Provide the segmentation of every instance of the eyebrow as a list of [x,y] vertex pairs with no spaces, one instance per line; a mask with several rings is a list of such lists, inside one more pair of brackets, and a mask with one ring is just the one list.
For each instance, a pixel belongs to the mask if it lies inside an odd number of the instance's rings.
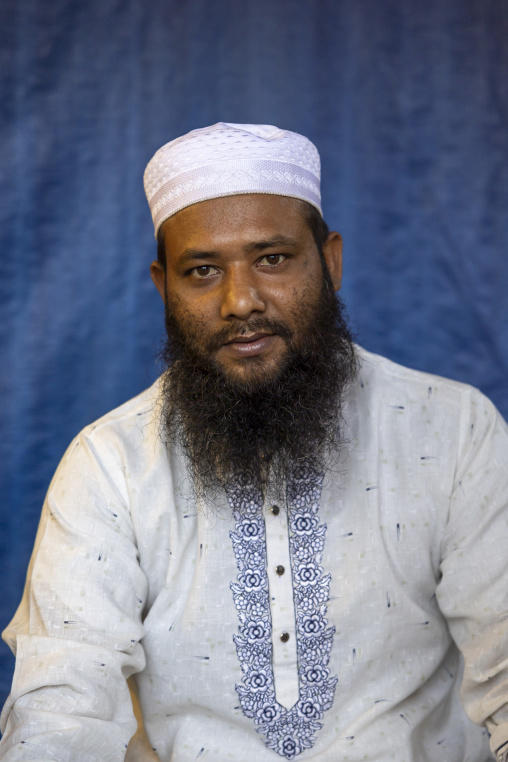
[[188,248],[182,252],[182,254],[179,259],[180,262],[186,262],[192,260],[196,260],[211,259],[218,258],[221,254],[217,251],[206,251],[192,248]]
[[297,242],[293,239],[283,235],[275,235],[273,237],[248,244],[244,248],[245,252],[260,251],[267,249],[280,246],[287,247],[297,247]]
[[[296,248],[297,242],[293,239],[283,235],[276,235],[270,238],[257,241],[246,244],[243,249],[247,254],[255,251],[262,251],[271,248],[282,246]],[[220,252],[216,250],[204,250],[189,248],[183,251],[180,258],[180,262],[199,260],[215,259],[220,257]]]

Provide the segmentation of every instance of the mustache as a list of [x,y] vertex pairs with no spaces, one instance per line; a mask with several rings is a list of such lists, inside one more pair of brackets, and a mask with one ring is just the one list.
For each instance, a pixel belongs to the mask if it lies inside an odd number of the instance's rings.
[[253,318],[246,322],[235,321],[217,332],[206,341],[205,347],[208,352],[215,352],[223,345],[231,341],[240,336],[244,336],[248,334],[262,332],[277,334],[290,342],[293,336],[293,332],[284,322],[260,317],[261,318]]

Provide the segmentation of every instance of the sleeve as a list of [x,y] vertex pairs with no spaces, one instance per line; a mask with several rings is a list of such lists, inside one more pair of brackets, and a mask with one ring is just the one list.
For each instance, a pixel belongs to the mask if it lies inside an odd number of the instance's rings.
[[490,736],[491,749],[497,762],[508,762],[508,428],[492,404],[478,392],[470,390],[461,423],[461,444],[449,517],[442,545],[441,577],[437,592],[439,605],[447,619],[452,636],[463,654],[465,665],[461,696],[467,714],[475,723],[486,726]]
[[82,435],[71,444],[54,477],[45,502],[22,601],[14,619],[2,635],[17,657],[11,693],[2,713],[1,728],[4,734],[0,747],[0,759],[4,762],[27,760],[70,762],[103,762],[124,759],[128,743],[137,728],[126,678],[144,668],[144,654],[140,643],[143,633],[141,617],[147,590],[147,581],[139,565],[124,472],[119,454],[103,446],[103,453],[91,438]]

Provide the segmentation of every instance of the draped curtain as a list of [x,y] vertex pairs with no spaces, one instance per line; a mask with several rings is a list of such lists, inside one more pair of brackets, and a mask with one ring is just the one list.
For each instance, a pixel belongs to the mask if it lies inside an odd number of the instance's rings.
[[[358,341],[367,348],[410,366],[465,381],[481,388],[508,416],[508,128],[508,4],[503,0],[196,0],[4,0],[0,5],[0,379],[2,435],[0,439],[0,573],[3,584],[0,623],[5,627],[19,601],[43,497],[55,468],[69,441],[83,426],[148,386],[160,371],[156,358],[162,335],[162,306],[147,273],[156,248],[141,181],[145,164],[160,145],[193,128],[220,121],[270,123],[308,135],[322,155],[324,219],[343,234],[345,245],[344,297]],[[9,689],[14,660],[3,645],[0,678],[3,701]]]

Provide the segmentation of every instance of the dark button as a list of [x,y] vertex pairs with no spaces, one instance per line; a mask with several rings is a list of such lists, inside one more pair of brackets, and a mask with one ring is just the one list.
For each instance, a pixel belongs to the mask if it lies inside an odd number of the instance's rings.
[[284,643],[288,642],[290,636],[289,633],[285,632],[283,632],[280,636],[280,640]]
[[276,516],[279,515],[280,509],[277,505],[273,505],[271,508],[271,510],[272,514]]
[[275,570],[278,575],[281,576],[284,574],[285,570],[284,566],[280,565],[278,565]]

